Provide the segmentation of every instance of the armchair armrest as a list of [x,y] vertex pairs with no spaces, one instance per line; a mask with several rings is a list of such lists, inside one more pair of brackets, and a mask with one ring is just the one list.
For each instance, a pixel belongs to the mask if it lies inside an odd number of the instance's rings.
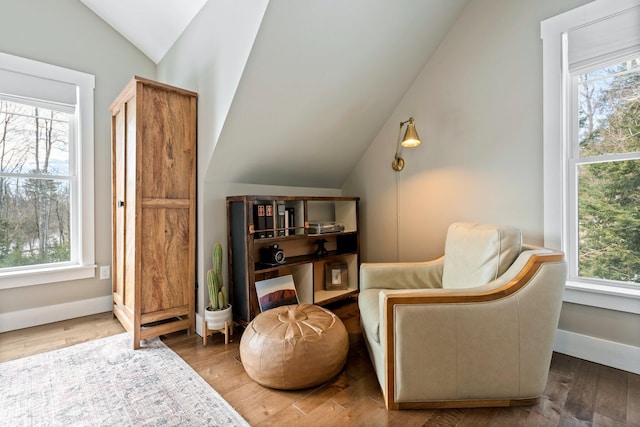
[[436,259],[424,262],[375,263],[362,263],[360,269],[360,291],[373,288],[382,289],[417,289],[440,288],[444,261],[444,256]]

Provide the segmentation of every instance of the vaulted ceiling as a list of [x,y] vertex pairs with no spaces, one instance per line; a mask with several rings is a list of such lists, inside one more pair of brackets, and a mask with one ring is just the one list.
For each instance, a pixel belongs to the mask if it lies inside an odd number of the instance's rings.
[[[215,149],[210,168],[229,182],[334,188],[340,188],[352,170],[386,122],[440,43],[468,0],[270,0],[258,31]],[[223,0],[81,0],[157,63],[178,37],[174,34],[162,42],[157,36],[168,24],[134,11],[135,20],[119,9],[136,3],[139,9],[156,10],[152,15],[174,20],[174,32],[189,25],[204,25],[202,19],[191,20],[199,11],[206,14],[207,3]],[[391,159],[395,145],[394,134],[388,145]],[[189,13],[178,14],[188,3],[191,7]]]
[[157,64],[162,58],[206,2],[206,0],[101,0],[79,0],[83,3],[115,29],[153,61]]

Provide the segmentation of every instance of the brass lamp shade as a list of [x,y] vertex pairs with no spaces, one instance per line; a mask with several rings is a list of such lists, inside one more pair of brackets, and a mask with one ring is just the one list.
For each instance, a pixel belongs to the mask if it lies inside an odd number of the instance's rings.
[[410,120],[408,125],[403,139],[401,143],[402,146],[411,148],[419,146],[421,142],[417,133],[413,120]]
[[[405,161],[399,155],[399,150],[401,146],[404,147],[411,148],[419,146],[421,142],[415,128],[414,120],[412,117],[408,119],[410,120],[400,122],[400,126],[398,134],[398,140],[395,153],[394,158],[392,162],[392,169],[398,172],[404,168]],[[400,137],[402,129],[405,124],[408,125],[405,132],[404,137],[401,141]]]

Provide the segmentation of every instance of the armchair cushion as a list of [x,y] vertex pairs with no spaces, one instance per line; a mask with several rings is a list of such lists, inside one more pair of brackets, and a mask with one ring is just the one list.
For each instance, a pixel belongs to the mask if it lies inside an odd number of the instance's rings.
[[522,240],[520,229],[507,226],[486,224],[464,223],[454,223],[449,227],[445,244],[445,253],[442,280],[442,288],[449,289],[469,288],[486,284],[502,275],[509,267],[521,252]]

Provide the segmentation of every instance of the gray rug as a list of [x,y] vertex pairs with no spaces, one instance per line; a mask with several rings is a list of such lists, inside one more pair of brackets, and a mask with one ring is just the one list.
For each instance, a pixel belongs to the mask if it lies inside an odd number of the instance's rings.
[[183,360],[157,338],[144,341],[141,349],[134,351],[130,335],[126,333],[0,364],[0,426],[19,426],[248,426],[247,422]]

